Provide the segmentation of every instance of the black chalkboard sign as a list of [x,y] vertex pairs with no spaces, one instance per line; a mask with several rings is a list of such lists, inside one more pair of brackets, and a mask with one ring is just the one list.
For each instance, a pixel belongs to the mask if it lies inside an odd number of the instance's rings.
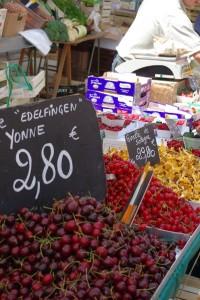
[[126,134],[125,137],[126,142],[129,155],[129,158],[139,167],[146,165],[147,162],[150,162],[151,165],[153,165],[160,162],[157,144],[155,136],[154,131],[153,125],[149,124],[151,125],[146,125],[143,127],[132,132]]
[[53,199],[58,199],[66,195],[67,193],[85,195],[91,195],[100,201],[104,199],[105,195],[106,183],[101,141],[96,115],[92,105],[82,97],[78,95],[74,95],[47,101],[43,101],[36,104],[21,106],[0,110],[0,147],[1,151],[0,160],[0,213],[5,213],[14,212],[23,207],[46,206],[51,205]]

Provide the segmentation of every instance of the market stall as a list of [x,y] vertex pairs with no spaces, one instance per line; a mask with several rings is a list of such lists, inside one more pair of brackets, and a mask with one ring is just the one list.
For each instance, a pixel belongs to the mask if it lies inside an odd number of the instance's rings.
[[[71,300],[75,299],[100,300],[168,300],[174,299],[197,300],[200,296],[200,151],[199,76],[188,57],[156,57],[156,64],[165,65],[172,70],[172,77],[164,79],[138,76],[134,73],[142,64],[152,66],[152,60],[148,56],[136,57],[137,64],[122,63],[118,74],[108,70],[103,74],[90,74],[95,47],[106,34],[102,29],[109,25],[113,12],[120,11],[116,2],[113,9],[111,1],[104,1],[97,12],[96,3],[92,3],[93,18],[85,15],[89,5],[87,1],[79,5],[71,0],[21,1],[3,4],[2,15],[5,22],[0,41],[0,52],[22,52],[12,64],[5,56],[0,63],[0,96],[2,100],[0,112],[0,140],[1,144],[0,171],[0,300]],[[91,55],[82,93],[68,89],[73,82],[72,65],[77,63],[72,59],[71,47],[89,41],[93,42]],[[56,54],[55,75],[51,77],[48,63],[50,54]],[[65,96],[60,98],[59,88],[62,84],[62,76],[67,77]],[[11,14],[15,14],[19,27],[14,27],[14,34],[9,28]],[[43,97],[48,81],[53,78],[52,94],[48,93]],[[134,7],[129,7],[136,14],[140,1],[134,1]],[[124,1],[121,12],[126,10],[128,4]],[[44,71],[40,61],[45,58]],[[100,14],[104,26],[98,20]],[[30,55],[29,49],[33,49],[34,55]]]

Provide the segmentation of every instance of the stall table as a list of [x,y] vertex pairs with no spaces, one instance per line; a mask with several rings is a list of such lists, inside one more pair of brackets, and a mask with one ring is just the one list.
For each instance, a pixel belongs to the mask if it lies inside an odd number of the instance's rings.
[[[7,55],[7,59],[9,60],[8,54],[12,52],[13,53],[20,53],[19,61],[19,65],[22,65],[24,57],[26,53],[28,58],[28,63],[27,72],[30,71],[30,75],[36,74],[36,51],[35,47],[20,35],[16,35],[18,36],[10,37],[2,37],[0,40],[0,55],[5,54]],[[32,56],[34,59],[33,65],[32,62]]]
[[19,34],[18,36],[10,37],[2,37],[0,40],[0,54],[2,54],[12,52],[16,52],[20,51],[24,49],[32,48],[34,47],[21,36]]
[[71,51],[73,46],[76,46],[84,42],[93,41],[93,46],[92,51],[90,57],[88,69],[88,75],[90,72],[91,66],[93,58],[96,42],[97,43],[98,51],[98,72],[99,70],[99,59],[100,43],[100,39],[104,37],[105,37],[106,33],[102,32],[98,32],[100,33],[94,33],[88,34],[88,35],[73,42],[57,42],[55,43],[59,45],[60,51],[58,66],[58,69],[53,87],[53,90],[52,97],[56,97],[58,89],[60,85],[63,73],[65,73],[67,77],[67,84],[70,85],[72,80],[72,60]]

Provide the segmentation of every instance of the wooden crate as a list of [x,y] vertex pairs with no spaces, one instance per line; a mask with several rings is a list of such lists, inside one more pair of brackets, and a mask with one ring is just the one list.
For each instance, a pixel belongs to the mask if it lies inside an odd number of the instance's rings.
[[200,278],[198,278],[191,276],[185,275],[178,291],[177,292],[175,300],[200,300]]
[[132,24],[133,20],[133,18],[132,17],[128,17],[113,15],[113,21],[114,25],[119,26],[124,26],[126,25],[128,27]]
[[92,42],[86,42],[73,47],[72,48],[72,79],[78,81],[84,81],[87,76],[89,60],[90,58],[92,47]]
[[[116,51],[115,50],[111,50],[102,48],[100,50],[100,75],[103,75],[104,72],[111,71],[111,68],[114,56],[116,55]],[[94,60],[93,61],[92,65],[91,74],[95,75],[99,75],[97,73],[97,48],[95,48]]]

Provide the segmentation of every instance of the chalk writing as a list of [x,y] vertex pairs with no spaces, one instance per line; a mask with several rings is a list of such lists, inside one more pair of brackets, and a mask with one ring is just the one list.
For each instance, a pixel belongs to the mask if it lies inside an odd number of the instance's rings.
[[14,144],[18,144],[23,141],[26,140],[34,138],[38,136],[45,135],[44,124],[40,124],[40,125],[35,126],[32,128],[27,128],[21,131],[17,131],[14,129],[13,128],[10,132],[6,131],[5,134],[8,138],[10,142],[10,147],[9,145],[10,150],[13,150]]
[[77,108],[77,104],[75,103],[64,103],[66,104],[61,104],[57,106],[55,106],[52,104],[43,108],[44,109],[35,109],[37,110],[24,112],[21,115],[21,122],[29,122],[33,120],[36,120],[45,118],[49,118],[53,117],[57,115],[62,115],[67,114],[71,112],[75,112]]
[[132,132],[126,134],[125,137],[129,155],[130,160],[139,166],[144,166],[149,160],[152,165],[159,162],[159,156],[158,152],[157,145],[154,133],[154,129],[152,125],[148,125],[144,127],[143,127]]

